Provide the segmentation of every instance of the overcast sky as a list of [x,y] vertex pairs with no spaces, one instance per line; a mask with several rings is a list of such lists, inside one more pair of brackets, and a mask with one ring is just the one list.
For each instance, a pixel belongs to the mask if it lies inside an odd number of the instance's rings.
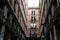
[[28,0],[28,7],[38,7],[39,5],[39,0]]

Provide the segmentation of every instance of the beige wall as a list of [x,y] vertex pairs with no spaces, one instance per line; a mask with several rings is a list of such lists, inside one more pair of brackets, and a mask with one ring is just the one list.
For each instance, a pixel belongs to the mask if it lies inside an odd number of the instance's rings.
[[[45,21],[47,14],[48,9],[50,4],[48,3],[50,2],[46,3],[46,0],[41,0],[42,1],[40,5],[41,16],[40,17],[40,23],[43,24],[45,23]],[[40,32],[41,35],[43,29],[43,25],[41,25]],[[48,1],[50,0],[47,0]],[[47,5],[48,5],[48,6],[47,7]]]
[[[16,0],[17,2],[15,3],[15,15],[20,25],[21,25],[22,28],[26,35],[26,26],[25,27],[26,23],[22,15],[24,13],[25,10],[23,10],[23,7],[25,7],[25,0]],[[20,7],[20,10],[19,7]],[[19,18],[18,18],[19,15]],[[21,2],[21,1],[23,1]],[[19,2],[17,3],[17,2]],[[18,4],[19,3],[19,5]],[[26,17],[24,16],[26,18]],[[22,4],[23,3],[23,4]],[[25,9],[25,8],[24,9]],[[25,15],[25,14],[24,14]]]
[[37,8],[28,8],[27,11],[26,15],[27,19],[27,35],[28,33],[27,37],[29,37],[30,31],[30,23],[32,14],[31,16],[32,12],[32,10],[35,10],[35,15],[37,27],[36,29],[38,30],[36,32],[38,36],[36,37],[40,36],[38,35],[40,27],[39,23],[40,25],[39,20],[40,14],[39,13],[39,9]]

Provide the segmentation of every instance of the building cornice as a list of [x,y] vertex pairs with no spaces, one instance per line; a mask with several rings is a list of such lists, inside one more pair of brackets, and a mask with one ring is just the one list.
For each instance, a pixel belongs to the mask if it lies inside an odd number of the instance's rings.
[[39,6],[38,8],[34,7],[35,8],[31,7],[27,8],[30,9],[39,9]]

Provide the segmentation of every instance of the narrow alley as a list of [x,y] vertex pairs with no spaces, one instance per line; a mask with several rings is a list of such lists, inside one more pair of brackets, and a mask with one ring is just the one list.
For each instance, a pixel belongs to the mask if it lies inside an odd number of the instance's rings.
[[60,40],[60,26],[59,28],[60,24],[60,0],[0,0],[0,40]]

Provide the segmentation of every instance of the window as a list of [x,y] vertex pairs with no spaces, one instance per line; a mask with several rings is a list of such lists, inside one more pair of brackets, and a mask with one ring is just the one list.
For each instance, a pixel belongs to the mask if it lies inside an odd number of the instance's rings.
[[35,17],[31,17],[31,23],[35,23],[36,20]]
[[35,16],[35,12],[34,10],[34,14]]
[[33,17],[31,17],[31,24],[33,21]]
[[32,15],[35,15],[35,11],[32,11]]
[[31,28],[35,28],[36,26],[35,20],[36,22],[35,15],[35,11],[32,11],[31,22]]
[[31,21],[34,22],[35,22],[35,11],[32,11]]
[[30,32],[30,36],[32,37],[36,37],[36,29],[31,29]]
[[33,12],[32,10],[32,14],[33,16]]

